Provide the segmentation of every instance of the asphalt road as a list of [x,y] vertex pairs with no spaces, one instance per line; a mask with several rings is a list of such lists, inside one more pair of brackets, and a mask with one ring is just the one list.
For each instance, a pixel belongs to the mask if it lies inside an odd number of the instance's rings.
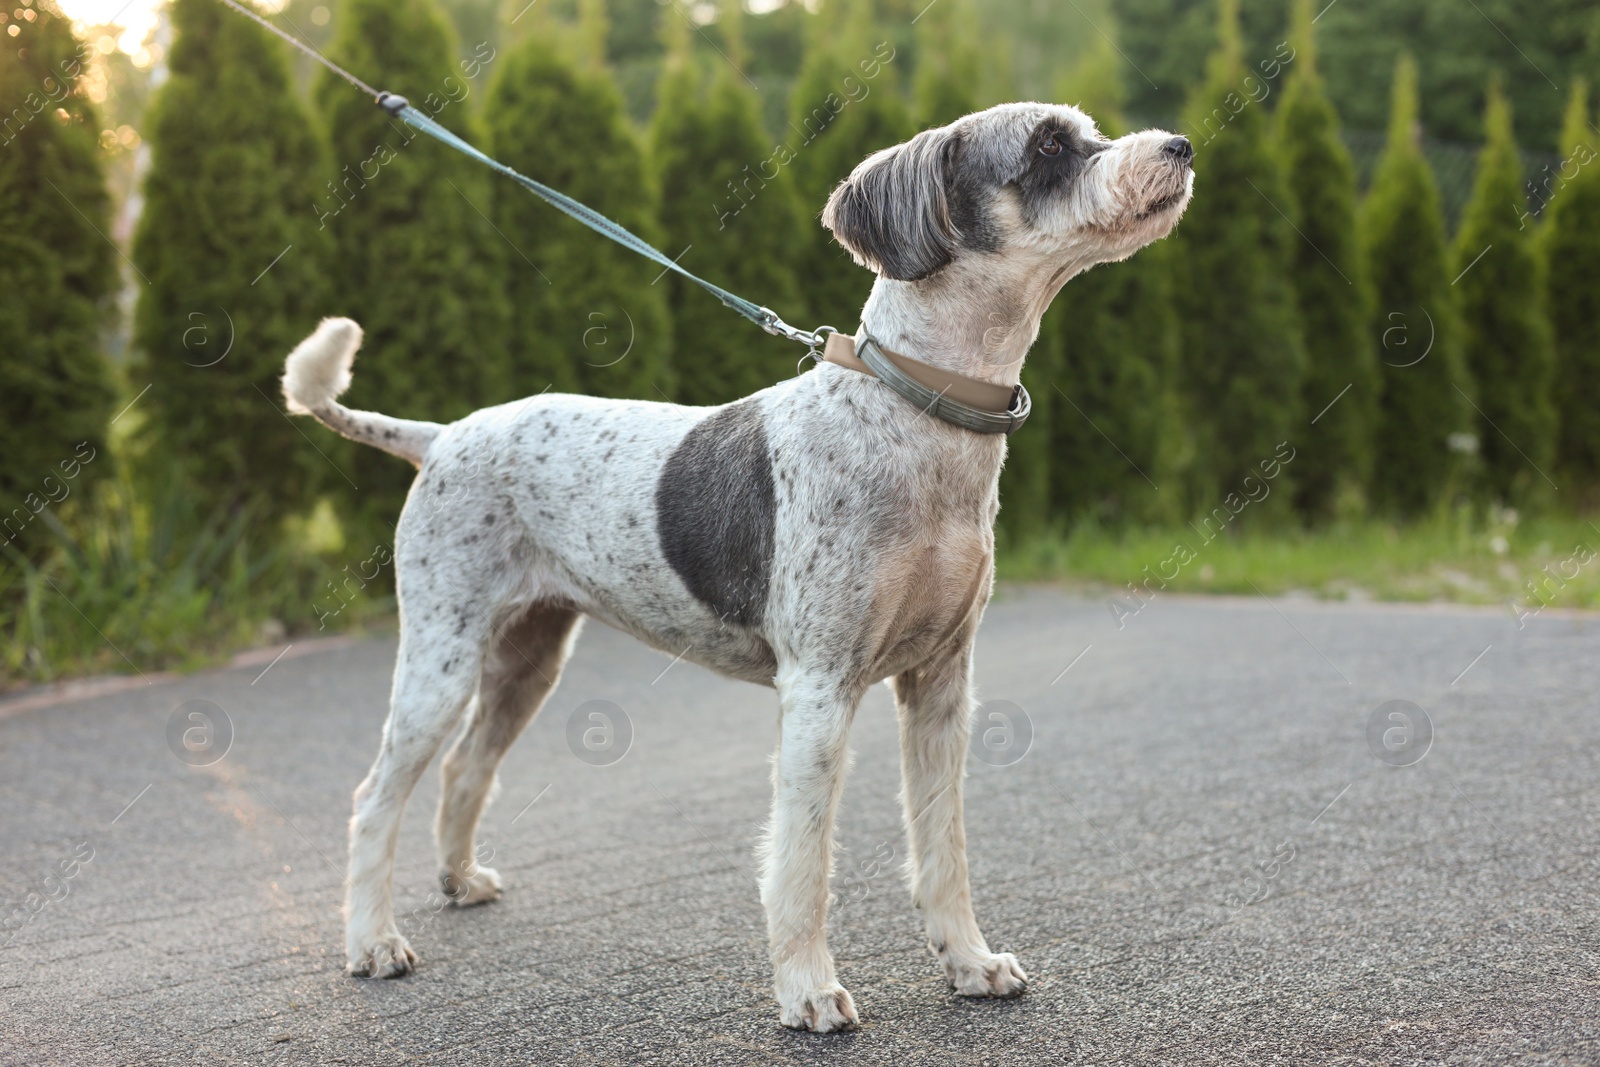
[[[339,908],[348,799],[376,750],[394,647],[392,639],[146,686],[98,698],[0,714],[0,899],[0,1061],[7,1063],[355,1063],[1348,1064],[1600,1063],[1600,928],[1597,922],[1600,617],[1541,614],[1520,630],[1509,611],[1160,598],[1118,630],[1104,603],[1042,590],[1003,590],[983,626],[978,661],[981,696],[1004,701],[969,763],[967,817],[976,906],[992,946],[1018,953],[1034,984],[1018,1002],[962,1002],[944,989],[901,885],[895,734],[889,693],[875,687],[856,718],[831,944],[863,1018],[856,1032],[820,1037],[780,1029],[768,989],[763,920],[751,874],[777,717],[771,692],[720,679],[591,624],[555,697],[510,755],[482,834],[509,889],[500,903],[465,911],[434,909],[431,824],[438,779],[431,771],[408,808],[395,884],[421,968],[400,982],[359,981],[344,976]],[[592,699],[620,706],[634,736],[620,760],[569,743],[568,719]]]

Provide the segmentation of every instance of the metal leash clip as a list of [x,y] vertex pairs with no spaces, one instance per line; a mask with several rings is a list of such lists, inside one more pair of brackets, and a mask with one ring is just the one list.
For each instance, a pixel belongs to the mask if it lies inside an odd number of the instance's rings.
[[823,360],[821,350],[825,345],[827,336],[838,331],[833,327],[825,325],[816,328],[810,335],[810,340],[806,342],[808,346],[807,352],[797,361],[796,372],[797,377],[801,372],[804,364],[808,359],[819,365]]
[[770,309],[763,307],[758,309],[759,325],[768,333],[806,344],[808,351],[797,363],[796,374],[801,373],[801,367],[807,359],[820,363],[822,359],[819,351],[826,341],[828,335],[837,332],[835,328],[828,326],[820,326],[812,331],[803,330],[789,325]]
[[792,340],[808,342],[811,335],[787,324],[772,310],[762,306],[758,311],[759,319],[758,323],[766,332]]

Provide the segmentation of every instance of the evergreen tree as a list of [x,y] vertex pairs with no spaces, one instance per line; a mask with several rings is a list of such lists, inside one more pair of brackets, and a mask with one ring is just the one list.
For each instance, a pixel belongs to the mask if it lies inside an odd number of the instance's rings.
[[[660,267],[592,231],[523,190],[503,185],[495,194],[495,225],[520,252],[504,278],[513,309],[513,392],[582,391],[596,396],[670,400],[676,392],[671,360],[671,330],[664,284],[652,284],[663,272]],[[653,244],[659,244],[655,193],[640,141],[627,120],[620,90],[598,54],[575,60],[560,44],[561,35],[542,32],[537,24],[524,41],[504,51],[487,105],[493,153],[507,165],[582,202]],[[596,4],[585,11],[593,27]]]
[[1176,505],[1177,487],[1172,484],[1177,449],[1182,445],[1180,409],[1175,385],[1179,363],[1177,322],[1173,314],[1170,278],[1172,245],[1163,242],[1137,252],[1129,261],[1099,265],[1069,282],[1056,299],[1042,326],[1040,346],[1052,343],[1056,354],[1049,361],[1058,369],[1050,390],[1051,498],[1054,512],[1070,526],[1086,520],[1112,525],[1166,518]]
[[[332,177],[320,191],[317,212],[332,241],[332,290],[340,311],[363,324],[366,356],[345,403],[402,417],[451,421],[485,405],[512,399],[508,354],[510,307],[504,291],[505,272],[528,269],[490,225],[492,173],[454,150],[389,117],[339,77],[325,70],[314,94],[332,141]],[[458,65],[454,32],[432,0],[350,0],[340,9],[339,32],[329,50],[334,61],[356,71],[382,71],[383,85],[470,142],[484,143],[467,110],[473,79],[495,55],[489,45]],[[394,522],[416,472],[409,465],[370,448],[345,449],[346,469],[360,490],[338,483],[375,537]]]
[[[729,62],[718,56],[709,73],[690,49],[687,25],[675,10],[661,13],[671,43],[668,63],[660,84],[650,142],[664,202],[675,207],[662,218],[670,249],[691,248],[681,259],[685,267],[723,287],[769,307],[786,317],[799,314],[799,294],[791,258],[800,240],[801,224],[789,173],[778,165],[760,120],[760,99]],[[679,401],[691,404],[717,404],[737,399],[792,374],[799,351],[792,342],[765,334],[736,318],[722,303],[688,280],[671,273],[659,283],[670,295],[675,351],[685,355],[678,363]],[[737,15],[737,2],[725,5],[725,20]]]
[[790,96],[791,117],[785,147],[793,165],[802,211],[808,221],[798,260],[803,299],[809,304],[809,321],[828,324],[853,334],[874,277],[856,264],[817,222],[830,192],[870,153],[906,141],[915,131],[898,86],[897,49],[876,29],[871,0],[847,0],[842,21],[831,17],[832,4],[813,20],[804,64]]
[[21,32],[0,39],[7,43],[0,64],[0,152],[0,518],[5,519],[0,539],[33,556],[46,542],[20,536],[34,514],[81,491],[107,469],[106,434],[113,394],[109,369],[100,352],[97,333],[106,300],[116,286],[116,252],[102,234],[108,229],[108,199],[97,145],[98,121],[81,85],[88,62],[66,19],[51,0],[38,0],[29,11],[35,18],[11,23]]
[[946,0],[925,10],[916,25],[916,66],[913,84],[916,123],[922,129],[945,125],[980,108],[984,66],[979,21],[972,0]]
[[[1583,72],[1594,73],[1600,49],[1594,0],[1390,0],[1362,0],[1358,3],[1318,2],[1319,60],[1332,101],[1351,129],[1377,129],[1386,111],[1385,86],[1372,73],[1391,65],[1406,50],[1420,57],[1423,117],[1431,134],[1454,141],[1478,140],[1481,136],[1478,106],[1491,71],[1502,69],[1521,129],[1545,142],[1554,137],[1560,121],[1561,95],[1551,90]],[[1124,32],[1119,43],[1138,72],[1130,77],[1136,113],[1162,115],[1174,110],[1180,90],[1200,76],[1211,0],[1117,0],[1116,7]],[[1290,0],[1251,0],[1242,11],[1246,58],[1258,70],[1278,49]],[[1092,33],[1074,7],[1092,11],[1086,0],[1038,7],[1059,10],[1075,32]],[[1045,38],[1054,44],[1065,34]]]
[[1553,180],[1534,194],[1546,204],[1541,247],[1546,283],[1546,301],[1556,348],[1555,399],[1558,409],[1558,481],[1565,487],[1568,481],[1584,507],[1594,507],[1600,494],[1600,153],[1587,110],[1587,84],[1580,78],[1573,87],[1559,148],[1562,157]]
[[1379,345],[1381,385],[1369,496],[1375,506],[1396,517],[1417,517],[1447,499],[1462,476],[1462,453],[1451,450],[1451,437],[1467,430],[1472,411],[1467,398],[1473,389],[1462,359],[1438,188],[1420,146],[1416,66],[1409,56],[1402,56],[1396,67],[1388,142],[1361,210],[1359,227],[1366,269],[1374,296],[1369,334]]
[[[1086,521],[1114,524],[1168,518],[1176,503],[1177,487],[1170,484],[1181,431],[1177,397],[1178,331],[1171,294],[1172,242],[1164,241],[1139,251],[1126,261],[1099,265],[1067,282],[1047,315],[1026,372],[1034,372],[1037,353],[1056,378],[1035,388],[1034,396],[1048,389],[1050,406],[1051,498],[1054,512],[1070,526]],[[1057,96],[1086,110],[1108,137],[1126,133],[1121,112],[1124,97],[1118,73],[1121,59],[1108,41],[1087,54]]]
[[1514,139],[1510,106],[1496,84],[1491,85],[1485,113],[1486,142],[1480,154],[1473,195],[1466,208],[1455,245],[1453,267],[1463,323],[1463,352],[1478,386],[1476,426],[1483,458],[1483,489],[1494,499],[1519,503],[1542,498],[1552,486],[1546,481],[1554,454],[1557,430],[1551,392],[1554,355],[1542,304],[1539,265],[1532,248],[1532,231],[1518,222],[1525,196],[1520,155]]
[[1114,136],[1106,126],[1117,128],[1124,126],[1127,91],[1122,81],[1121,70],[1126,63],[1113,40],[1101,37],[1095,44],[1086,49],[1073,66],[1056,81],[1055,95],[1061,101],[1081,109],[1091,116],[1108,136]]
[[[1195,141],[1195,196],[1175,234],[1178,250],[1174,301],[1180,317],[1184,369],[1197,442],[1197,506],[1208,511],[1241,489],[1241,484],[1287,440],[1295,448],[1309,440],[1299,397],[1306,363],[1289,272],[1296,236],[1281,210],[1290,203],[1264,106],[1248,96],[1240,53],[1237,0],[1222,0],[1218,48],[1208,60],[1208,78],[1190,102],[1187,127]],[[1292,467],[1281,474],[1264,510],[1277,511],[1297,473]]]
[[336,306],[323,284],[324,241],[313,206],[324,163],[309,115],[294,96],[283,46],[265,30],[211,0],[174,0],[170,77],[160,90],[146,124],[152,160],[133,260],[145,279],[135,317],[134,343],[144,362],[138,374],[153,383],[143,403],[151,417],[152,451],[181,465],[208,501],[238,504],[258,497],[280,508],[307,504],[318,487],[341,477],[283,411],[278,381],[287,352]]
[[1307,356],[1307,368],[1301,395],[1301,410],[1316,423],[1305,433],[1307,443],[1295,465],[1296,500],[1305,517],[1324,520],[1338,511],[1360,508],[1372,463],[1372,438],[1378,407],[1378,363],[1369,328],[1369,298],[1355,225],[1355,178],[1350,158],[1339,137],[1338,120],[1316,67],[1311,0],[1295,0],[1293,44],[1295,54],[1278,114],[1280,142],[1292,205],[1287,208],[1298,229],[1291,269]]

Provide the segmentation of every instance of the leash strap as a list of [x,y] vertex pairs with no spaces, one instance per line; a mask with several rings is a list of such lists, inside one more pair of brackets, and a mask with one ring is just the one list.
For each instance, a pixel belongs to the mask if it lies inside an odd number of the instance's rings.
[[405,98],[391,93],[379,92],[376,101],[381,108],[415,128],[506,176],[554,207],[594,231],[698,285],[732,310],[764,329],[782,336],[797,335],[793,338],[810,344],[811,335],[788,326],[772,311],[699,277],[624,227],[584,204],[519,172],[487,155],[411,105]]
[[1010,434],[1022,426],[1031,412],[1031,397],[1020,383],[1010,388],[950,372],[885,349],[868,334],[859,346],[849,337],[835,332],[828,335],[821,360],[876,377],[896,393],[923,411],[950,423],[975,432]]

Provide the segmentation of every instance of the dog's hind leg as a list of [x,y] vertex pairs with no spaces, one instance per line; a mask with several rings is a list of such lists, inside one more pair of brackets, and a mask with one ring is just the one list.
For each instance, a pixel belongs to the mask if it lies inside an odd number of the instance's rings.
[[[377,760],[355,794],[354,812],[350,825],[350,862],[346,893],[346,949],[351,975],[392,978],[410,973],[416,957],[396,924],[392,896],[394,857],[404,805],[424,770],[460,717],[477,684],[490,620],[485,609],[453,596],[446,580],[433,572],[409,573],[402,551],[399,579],[402,602],[402,627],[389,714]],[[455,612],[456,627],[445,620]]]
[[579,614],[571,608],[537,604],[498,630],[485,663],[478,692],[462,734],[446,755],[441,768],[442,787],[436,829],[445,894],[456,904],[465,906],[496,899],[501,887],[497,872],[480,864],[474,844],[479,819],[487,803],[501,759],[553,690],[578,628]]
[[1028,979],[1013,954],[991,952],[974,916],[969,885],[963,817],[962,781],[969,740],[972,698],[970,691],[970,646],[895,677],[894,683],[899,720],[903,781],[902,797],[908,838],[913,903],[923,914],[930,945],[954,990],[965,996],[1010,997],[1022,994]]
[[825,938],[834,820],[848,762],[848,731],[861,692],[831,679],[793,668],[780,670],[776,679],[781,705],[780,740],[774,764],[774,796],[771,816],[762,845],[763,870],[761,897],[767,914],[770,951],[775,973],[775,990],[783,1026],[828,1033],[858,1022],[851,995],[839,984]]

